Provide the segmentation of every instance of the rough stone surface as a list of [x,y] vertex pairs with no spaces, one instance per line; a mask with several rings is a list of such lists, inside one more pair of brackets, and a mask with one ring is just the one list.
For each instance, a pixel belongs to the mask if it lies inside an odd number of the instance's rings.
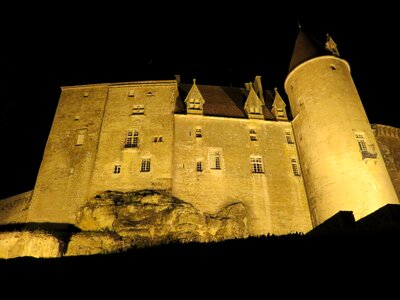
[[78,219],[78,226],[85,231],[74,235],[69,243],[67,255],[85,255],[89,254],[113,252],[133,247],[143,247],[167,243],[172,241],[183,242],[203,242],[218,241],[235,238],[248,237],[247,222],[247,208],[240,202],[233,203],[225,207],[215,214],[204,214],[190,204],[170,196],[166,191],[150,191],[146,190],[132,193],[107,192],[89,201],[87,205],[81,209]]
[[0,233],[0,258],[13,258],[17,257],[30,256],[38,258],[43,257],[49,258],[50,257],[61,257],[62,242],[53,236],[49,234],[41,232],[31,232],[27,231],[25,232],[6,232]]
[[84,255],[102,254],[119,251],[122,247],[122,239],[118,235],[107,232],[81,232],[73,235],[68,245],[67,256]]
[[0,225],[7,224],[23,223],[25,222],[31,197],[33,191],[30,191],[23,193],[4,199],[0,200]]

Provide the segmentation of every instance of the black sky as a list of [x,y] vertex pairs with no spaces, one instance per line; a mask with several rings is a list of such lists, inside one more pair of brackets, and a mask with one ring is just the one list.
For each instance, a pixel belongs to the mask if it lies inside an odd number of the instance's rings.
[[379,123],[400,127],[396,107],[397,77],[395,73],[399,68],[396,44],[397,27],[394,7],[370,7],[366,4],[355,11],[334,3],[324,3],[319,6],[301,7],[289,11],[287,6],[278,7],[260,6],[255,3],[230,4],[222,8],[194,2],[185,7],[172,7],[169,2],[162,7],[155,3],[133,7],[115,6],[94,7],[70,6],[54,8],[44,7],[42,13],[31,12],[29,6],[23,11],[3,11],[3,16],[12,15],[1,24],[3,29],[0,57],[0,106],[1,162],[4,176],[0,189],[0,198],[33,189],[34,184],[62,85],[159,79],[173,79],[175,74],[180,74],[183,82],[189,82],[196,77],[199,84],[242,86],[244,82],[252,80],[255,75],[262,75],[264,88],[278,87],[283,95],[283,85],[300,21],[305,31],[323,42],[327,31],[336,40],[342,57],[350,62],[352,74],[371,123]]

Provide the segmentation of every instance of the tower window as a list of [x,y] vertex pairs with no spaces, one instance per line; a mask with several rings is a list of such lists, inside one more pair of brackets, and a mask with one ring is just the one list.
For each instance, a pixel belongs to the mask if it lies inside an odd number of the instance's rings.
[[132,115],[135,115],[144,114],[144,105],[134,105],[133,108]]
[[125,144],[125,148],[134,148],[138,147],[138,131],[135,130],[135,131],[130,130],[127,132]]
[[150,172],[150,159],[142,159],[141,166],[141,170],[139,171],[144,172]]
[[285,133],[287,142],[289,144],[294,144],[294,142],[290,131],[286,131]]
[[196,128],[195,135],[196,138],[202,138],[202,129],[200,128]]
[[120,174],[121,170],[121,165],[118,164],[114,166],[114,170],[113,173],[116,174]]
[[210,168],[214,170],[221,170],[221,156],[219,151],[215,151],[210,154]]
[[202,172],[203,170],[203,163],[201,161],[197,161],[196,164],[196,171],[198,172]]
[[291,164],[293,172],[294,175],[296,176],[300,176],[300,170],[296,159],[292,158],[291,160]]
[[364,135],[364,133],[355,133],[356,139],[360,150],[362,155],[362,159],[369,158],[377,158],[377,153],[373,153],[369,151]]
[[356,137],[359,147],[361,151],[368,151],[367,148],[365,140],[364,135],[360,133],[356,133]]
[[250,129],[249,132],[250,136],[250,140],[253,141],[257,141],[257,135],[255,130],[254,129]]
[[251,156],[250,159],[252,173],[264,173],[263,167],[262,158],[261,156]]

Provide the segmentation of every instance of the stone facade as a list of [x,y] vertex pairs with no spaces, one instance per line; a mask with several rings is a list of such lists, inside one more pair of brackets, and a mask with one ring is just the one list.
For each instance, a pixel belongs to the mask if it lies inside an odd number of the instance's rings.
[[[292,119],[288,116],[285,103],[277,91],[263,91],[260,75],[240,88],[222,87],[180,83],[174,80],[118,83],[63,87],[60,99],[25,222],[43,223],[87,224],[80,220],[79,213],[88,203],[106,191],[129,192],[144,190],[163,190],[171,197],[189,204],[200,214],[213,215],[235,203],[241,203],[246,211],[245,226],[247,235],[282,234],[294,232],[306,232],[342,210],[352,210],[357,220],[389,203],[399,203],[400,179],[399,136],[398,129],[376,126],[374,135],[352,79],[348,63],[339,57],[337,49],[331,41],[323,54],[312,45],[312,40],[300,31],[295,47],[285,88],[290,104]],[[106,215],[111,217],[109,227],[114,226],[114,215]]]

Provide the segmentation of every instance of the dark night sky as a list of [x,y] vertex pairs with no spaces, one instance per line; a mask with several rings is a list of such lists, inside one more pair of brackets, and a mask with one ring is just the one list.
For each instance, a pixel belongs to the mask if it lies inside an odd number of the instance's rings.
[[353,76],[371,123],[379,123],[400,127],[400,121],[394,108],[397,89],[396,75],[392,75],[399,67],[397,56],[394,9],[390,7],[363,7],[357,12],[349,11],[347,7],[332,9],[326,4],[314,7],[313,13],[303,7],[288,13],[287,8],[259,7],[255,4],[243,3],[235,7],[216,8],[193,2],[184,11],[178,12],[176,7],[166,5],[155,10],[156,4],[132,8],[124,7],[104,7],[103,11],[80,7],[61,7],[51,13],[32,14],[27,7],[24,12],[16,12],[17,17],[4,20],[0,53],[0,105],[1,163],[4,177],[0,189],[0,198],[33,189],[34,184],[62,85],[158,79],[174,79],[173,74],[181,74],[182,81],[189,83],[193,77],[201,84],[229,85],[240,86],[260,74],[263,78],[264,88],[278,87],[283,95],[283,85],[298,29],[297,22],[301,22],[305,31],[323,41],[328,31],[337,43],[342,57],[350,62]]

